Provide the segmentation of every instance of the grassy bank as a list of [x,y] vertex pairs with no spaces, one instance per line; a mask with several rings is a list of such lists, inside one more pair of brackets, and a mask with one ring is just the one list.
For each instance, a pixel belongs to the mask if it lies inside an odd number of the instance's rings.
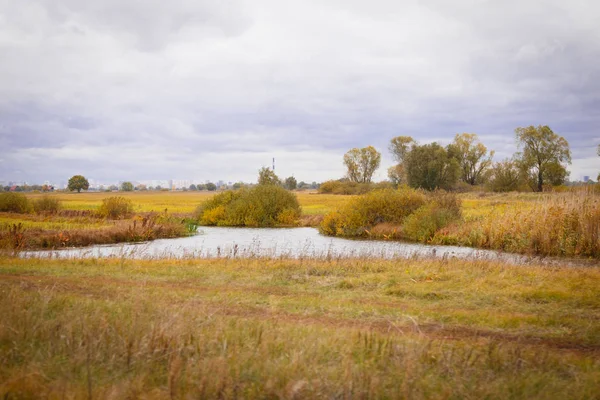
[[59,215],[43,215],[0,213],[0,250],[9,251],[14,251],[42,249],[55,249],[67,247],[80,247],[98,244],[109,244],[144,241],[165,238],[183,237],[190,234],[195,229],[195,225],[189,226],[185,219],[164,214],[156,214],[148,213],[121,220],[111,220],[100,218],[90,214],[65,216]]
[[351,199],[343,206],[325,216],[319,226],[321,233],[333,236],[380,239],[399,239],[431,244],[457,245],[534,255],[551,256],[582,257],[600,259],[600,196],[592,190],[566,193],[553,193],[533,195],[512,194],[487,196],[483,194],[463,196],[444,192],[424,192],[404,187],[397,190],[374,191]]
[[600,378],[600,270],[593,268],[527,266],[519,267],[484,261],[440,260],[341,260],[335,261],[244,259],[182,260],[27,260],[0,257],[0,395],[4,398],[311,398],[551,398],[598,399],[597,384]]

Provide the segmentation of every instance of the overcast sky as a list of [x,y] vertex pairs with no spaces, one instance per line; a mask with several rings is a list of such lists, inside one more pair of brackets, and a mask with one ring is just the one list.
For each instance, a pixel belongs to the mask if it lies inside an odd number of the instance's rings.
[[571,180],[600,173],[596,147],[600,141],[600,3],[595,0],[460,0],[414,1],[384,0],[101,0],[0,0],[0,180],[64,181],[76,173],[101,181],[164,179],[256,181],[258,169],[276,159],[276,172],[283,177],[294,175],[298,180],[317,181],[343,177],[342,155],[350,148],[373,145],[384,154],[376,179],[384,179],[392,162],[387,146],[392,136],[411,135],[421,143],[449,143],[457,132],[477,133],[484,144],[495,151],[498,161],[515,153],[515,127],[544,124],[569,141],[572,151]]

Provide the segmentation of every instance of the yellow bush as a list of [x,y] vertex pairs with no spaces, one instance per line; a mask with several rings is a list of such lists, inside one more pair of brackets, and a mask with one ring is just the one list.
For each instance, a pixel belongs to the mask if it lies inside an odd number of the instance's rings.
[[295,225],[300,217],[301,210],[295,194],[275,185],[259,185],[249,189],[245,187],[235,191],[228,191],[217,195],[200,206],[197,211],[197,217],[200,223],[204,225],[264,227],[282,225]]
[[423,192],[406,187],[402,187],[398,190],[388,189],[373,191],[353,199],[340,210],[326,215],[320,226],[322,234],[351,237],[368,236],[371,228],[382,223],[388,223],[398,225],[402,223],[405,218],[426,202],[426,196]]
[[225,206],[218,206],[211,209],[206,210],[202,215],[200,222],[202,225],[206,225],[210,226],[213,225],[217,225],[220,220],[222,220],[225,214]]
[[118,196],[103,199],[102,203],[98,210],[98,214],[103,217],[109,219],[119,219],[129,217],[133,212],[133,206],[131,200]]

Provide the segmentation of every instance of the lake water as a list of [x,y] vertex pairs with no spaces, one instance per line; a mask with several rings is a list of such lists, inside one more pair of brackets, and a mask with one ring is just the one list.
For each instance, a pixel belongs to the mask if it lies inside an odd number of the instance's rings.
[[361,240],[351,240],[320,235],[315,228],[287,228],[267,229],[207,227],[201,227],[196,235],[184,238],[162,239],[144,243],[92,246],[92,247],[46,251],[34,251],[22,253],[24,257],[92,258],[111,257],[121,257],[145,259],[154,258],[199,258],[222,257],[272,257],[313,258],[363,257],[401,258],[420,257],[500,260],[520,264],[530,261],[530,257],[501,252],[453,246],[437,246],[389,241]]

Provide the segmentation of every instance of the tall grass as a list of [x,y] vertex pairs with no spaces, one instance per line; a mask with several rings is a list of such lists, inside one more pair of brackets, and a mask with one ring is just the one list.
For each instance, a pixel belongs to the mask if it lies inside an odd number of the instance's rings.
[[600,277],[597,269],[558,267],[513,267],[492,262],[447,260],[341,260],[337,261],[291,260],[55,260],[23,260],[0,257],[0,397],[4,398],[269,398],[554,399],[598,399],[597,383],[600,378],[598,300]]
[[86,224],[57,225],[47,224],[42,226],[20,222],[0,225],[0,249],[17,250],[57,249],[68,247],[81,247],[100,244],[110,244],[136,242],[167,238],[173,238],[187,236],[193,233],[186,227],[186,222],[180,218],[154,214],[148,214],[143,216],[138,216],[128,220],[122,220],[107,224],[97,224],[90,221]]
[[503,207],[501,212],[492,211],[473,220],[447,227],[437,232],[433,240],[434,243],[455,244],[484,248],[505,250],[505,251],[553,256],[583,256],[600,258],[600,196],[590,191],[581,191],[572,193],[554,194],[539,198],[532,206],[525,209],[518,207]]

